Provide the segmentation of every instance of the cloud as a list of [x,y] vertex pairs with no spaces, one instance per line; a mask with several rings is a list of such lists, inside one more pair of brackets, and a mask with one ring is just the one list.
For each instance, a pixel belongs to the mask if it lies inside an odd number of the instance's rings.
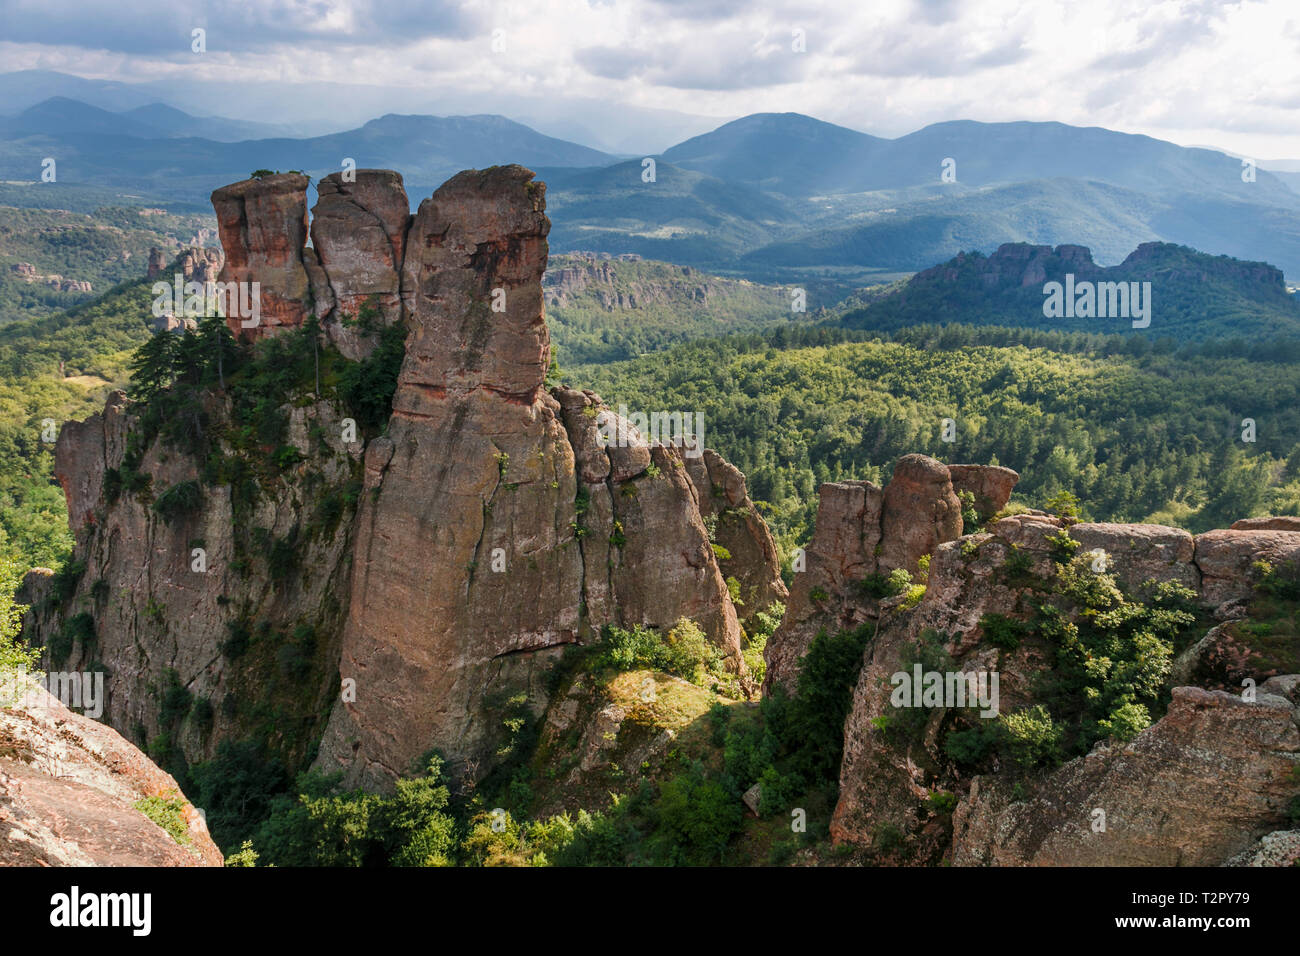
[[[571,107],[574,121],[586,121],[582,103],[603,102],[624,108],[626,121],[600,124],[607,139],[643,139],[634,119],[636,109],[725,120],[756,112],[798,111],[879,135],[901,135],[936,119],[1055,120],[1076,125],[1099,125],[1186,141],[1217,141],[1259,155],[1300,155],[1300,124],[1293,90],[1300,89],[1300,23],[1293,0],[1058,0],[876,0],[858,5],[826,0],[510,0],[0,0],[0,56],[8,69],[45,68],[128,82],[171,82],[200,96],[205,85],[240,83],[284,104],[278,115],[248,117],[285,122],[312,108],[294,90],[331,88],[331,115],[393,100],[416,112],[423,101],[454,112],[488,111],[509,96]],[[208,55],[190,54],[190,30],[206,27]],[[491,55],[491,30],[506,30],[506,54]],[[806,53],[791,50],[791,30],[805,30]],[[225,110],[269,102],[250,94]],[[1235,140],[1217,134],[1250,130]]]
[[699,33],[694,32],[657,42],[648,48],[632,46],[596,46],[579,49],[575,54],[575,61],[595,76],[615,80],[636,79],[648,84],[684,90],[741,90],[767,87],[795,82],[803,76],[808,65],[807,54],[795,51],[793,34],[788,29],[784,34],[760,35],[744,31]]
[[6,41],[160,56],[191,54],[191,36],[195,27],[206,30],[208,49],[232,51],[265,50],[289,44],[311,47],[342,45],[406,43],[426,37],[467,37],[488,32],[488,19],[476,3],[430,3],[412,0],[211,0],[207,2],[154,0],[6,0],[0,7],[0,34]]

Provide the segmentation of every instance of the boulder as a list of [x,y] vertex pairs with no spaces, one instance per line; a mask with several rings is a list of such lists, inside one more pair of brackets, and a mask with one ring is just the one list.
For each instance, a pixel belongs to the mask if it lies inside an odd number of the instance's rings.
[[[953,864],[958,865],[1154,866],[1216,866],[1253,847],[1259,838],[1278,829],[1295,789],[1288,776],[1300,760],[1300,737],[1295,706],[1282,698],[1261,693],[1253,704],[1227,693],[1179,686],[1165,716],[1127,744],[1098,747],[1058,769],[1037,786],[1027,801],[1012,802],[1007,787],[978,778],[954,815]],[[1097,809],[1104,812],[1105,830],[1094,829]]]
[[1231,525],[1229,530],[1256,531],[1264,531],[1271,530],[1300,532],[1300,517],[1292,516],[1282,516],[1280,517],[1260,517],[1237,520]]
[[[70,710],[36,684],[15,692],[12,674],[0,676],[0,734],[0,866],[223,866],[223,856],[209,836],[203,816],[182,795],[177,782],[111,728]],[[142,802],[151,799],[175,803],[184,829],[173,836],[140,810]]]
[[1208,531],[1195,538],[1195,561],[1202,575],[1202,601],[1209,606],[1218,606],[1228,601],[1252,597],[1259,576],[1253,565],[1264,560],[1275,567],[1300,562],[1300,532],[1285,530],[1228,530]]
[[968,464],[947,465],[954,491],[959,495],[964,491],[970,492],[975,498],[975,509],[981,521],[985,522],[1005,508],[1020,475],[1012,469],[999,466]]
[[1147,581],[1179,583],[1196,591],[1200,586],[1200,573],[1194,561],[1195,543],[1192,534],[1181,529],[1146,524],[1081,523],[1070,526],[1069,535],[1081,544],[1080,552],[1103,552],[1105,570],[1114,574],[1126,591],[1136,595]]

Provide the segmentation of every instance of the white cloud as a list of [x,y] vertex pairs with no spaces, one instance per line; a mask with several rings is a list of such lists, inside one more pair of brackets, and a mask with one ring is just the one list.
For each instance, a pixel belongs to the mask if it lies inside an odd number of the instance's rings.
[[[173,77],[178,84],[278,81],[400,88],[405,106],[424,93],[430,102],[463,104],[456,112],[478,112],[507,97],[570,99],[729,118],[753,112],[798,111],[880,135],[897,136],[939,119],[1051,120],[1147,133],[1179,142],[1214,142],[1250,155],[1300,156],[1300,17],[1293,0],[1064,0],[1053,4],[1020,0],[888,0],[852,6],[836,0],[742,6],[717,0],[551,0],[428,4],[405,0],[90,0],[75,4],[61,0],[6,0],[0,10],[0,57],[6,69],[41,67],[127,81]],[[197,58],[188,51],[188,23],[207,17],[210,52]],[[491,30],[504,30],[506,52],[492,53]],[[806,53],[790,48],[793,29],[806,31]]]

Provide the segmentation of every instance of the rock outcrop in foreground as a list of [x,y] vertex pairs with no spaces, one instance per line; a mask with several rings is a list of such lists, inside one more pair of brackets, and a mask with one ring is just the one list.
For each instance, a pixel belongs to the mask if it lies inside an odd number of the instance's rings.
[[[222,866],[222,855],[209,836],[202,816],[181,795],[177,782],[111,728],[67,709],[54,697],[35,686],[28,692],[0,702],[0,866]],[[184,830],[172,836],[137,807],[150,798],[165,802],[176,801],[175,812]],[[6,692],[13,690],[11,683],[0,676]]]
[[[1262,568],[1300,568],[1300,530],[1291,519],[1252,519],[1201,535],[1162,526],[1076,523],[1035,511],[990,521],[981,532],[958,538],[946,520],[953,499],[936,461],[907,456],[884,491],[865,481],[825,484],[806,574],[795,579],[789,616],[768,644],[769,674],[793,691],[793,667],[818,631],[875,621],[846,725],[839,798],[830,828],[834,841],[876,851],[903,841],[913,860],[974,865],[1203,865],[1291,858],[1287,808],[1300,796],[1300,677],[1280,675],[1233,643],[1228,631],[1257,598]],[[1054,587],[1065,552],[1077,565],[1143,600],[1160,583],[1186,588],[1206,619],[1224,622],[1169,663],[1166,687],[1173,697],[1166,713],[1127,743],[1107,742],[1041,776],[1016,777],[985,758],[978,772],[956,760],[944,741],[955,730],[983,722],[945,701],[919,713],[911,731],[899,732],[908,720],[892,699],[894,674],[910,670],[919,646],[946,657],[948,672],[998,674],[1000,714],[1025,713],[1043,701],[1043,679],[1056,672],[1053,645],[1025,630],[988,634],[989,622],[1028,621]],[[897,567],[914,568],[917,548],[931,547],[925,594],[910,608],[896,598],[875,599],[860,586],[864,576]],[[951,466],[967,489],[1010,486],[964,466]],[[1217,671],[1234,693],[1172,683]],[[948,825],[931,802],[938,792],[954,793],[957,805]],[[1253,700],[1240,689],[1243,676],[1260,684]],[[905,501],[890,522],[888,512],[894,501]],[[903,492],[890,495],[901,474]]]
[[[985,777],[976,777],[954,820],[955,865],[1216,866],[1249,848],[1259,828],[1269,829],[1298,788],[1288,775],[1300,764],[1300,710],[1290,698],[1270,691],[1284,689],[1266,684],[1254,702],[1220,691],[1178,686],[1166,716],[1126,745],[1101,746],[1050,775],[1032,798],[1013,803],[1008,789]],[[1097,809],[1104,811],[1105,830],[1094,830]]]
[[[204,399],[215,453],[201,462],[156,439],[138,449],[139,412],[119,394],[89,422],[66,424],[56,449],[56,469],[68,499],[80,575],[68,596],[40,575],[27,580],[28,631],[48,647],[79,614],[90,616],[94,640],[69,641],[67,666],[109,670],[107,719],[143,741],[163,740],[190,762],[210,758],[221,741],[261,736],[293,763],[319,741],[319,766],[345,772],[348,784],[385,788],[434,748],[444,753],[457,780],[471,784],[489,770],[506,736],[505,713],[521,704],[539,714],[548,701],[548,672],[568,645],[596,641],[605,625],[669,628],[685,617],[699,625],[733,671],[742,671],[740,616],[727,584],[734,577],[748,614],[785,597],[772,536],[747,495],[743,475],[711,451],[649,444],[593,393],[544,383],[551,356],[541,288],[547,261],[545,187],[519,166],[461,172],[410,213],[400,175],[359,169],[354,183],[333,175],[321,181],[307,246],[305,178],[288,173],[228,186],[213,193],[226,254],[222,280],[260,282],[262,323],[249,329],[231,316],[231,330],[253,342],[322,318],[322,335],[349,359],[367,359],[384,329],[402,323],[405,351],[386,429],[346,438],[350,411],[311,393],[282,396],[283,446],[263,449],[289,464],[266,476],[264,457],[211,476],[213,460],[247,459],[247,436],[219,391]],[[154,505],[159,494],[188,483],[201,486],[193,507],[164,516]],[[123,487],[123,474],[152,476],[152,497]],[[188,692],[201,721],[162,704]],[[205,550],[206,570],[194,570],[195,547]]]

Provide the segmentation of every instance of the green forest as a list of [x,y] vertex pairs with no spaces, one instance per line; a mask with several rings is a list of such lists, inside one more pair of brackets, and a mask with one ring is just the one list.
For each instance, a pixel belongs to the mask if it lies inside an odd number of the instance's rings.
[[[1154,347],[1148,340],[970,327],[918,327],[891,336],[826,328],[791,329],[691,343],[659,355],[614,364],[566,369],[565,378],[630,409],[704,412],[707,443],[747,474],[750,490],[787,548],[809,538],[820,482],[854,478],[884,481],[898,456],[918,451],[948,462],[997,463],[1021,472],[1015,498],[1036,507],[1060,489],[1078,495],[1086,519],[1167,523],[1201,532],[1256,513],[1300,514],[1300,368],[1281,343],[1272,348],[1275,360],[1232,355],[1232,349]],[[941,441],[944,418],[955,422],[955,442]],[[1254,442],[1242,440],[1245,418],[1255,421]]]

